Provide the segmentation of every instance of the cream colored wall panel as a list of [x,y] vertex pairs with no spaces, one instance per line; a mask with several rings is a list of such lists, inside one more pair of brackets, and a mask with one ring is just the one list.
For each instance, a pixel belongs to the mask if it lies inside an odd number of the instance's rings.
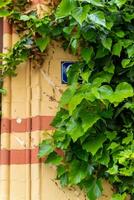
[[27,163],[26,165],[11,165],[10,168],[10,199],[8,200],[30,200],[30,178],[31,180],[30,175],[30,167]]
[[9,197],[9,191],[10,193],[9,188],[10,183],[9,174],[9,170],[10,166],[6,165],[0,165],[0,200],[10,200]]

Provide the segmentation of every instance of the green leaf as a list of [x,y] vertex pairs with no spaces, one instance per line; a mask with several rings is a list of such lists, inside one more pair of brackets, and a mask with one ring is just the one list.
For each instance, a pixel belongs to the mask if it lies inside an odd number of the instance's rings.
[[70,116],[76,108],[82,101],[84,97],[84,94],[82,93],[78,93],[74,95],[70,100],[70,102],[68,106],[69,112]]
[[122,49],[122,43],[123,42],[119,41],[113,45],[112,54],[118,56],[120,56]]
[[110,98],[113,94],[113,92],[112,88],[108,85],[105,85],[101,86],[98,90],[100,94],[100,99],[103,98],[101,99],[106,99],[110,100]]
[[82,25],[83,22],[87,19],[87,15],[89,11],[90,8],[89,5],[85,5],[87,6],[79,7],[78,7],[72,11],[72,15],[79,24]]
[[110,157],[107,151],[103,151],[102,156],[101,154],[101,158],[97,159],[98,161],[96,162],[100,162],[99,163],[108,167],[108,165],[110,161]]
[[7,94],[7,90],[5,89],[0,89],[0,93],[4,95],[6,95]]
[[108,148],[109,151],[109,149],[113,150],[120,146],[120,145],[115,142],[112,142]]
[[113,92],[112,88],[110,86],[106,85],[101,86],[98,90],[100,94],[100,98],[109,100],[109,102],[114,103],[116,105],[121,102],[126,98],[133,96],[133,89],[131,85],[125,82],[121,82],[123,83],[119,83],[116,88],[115,92]]
[[110,38],[102,38],[102,40],[101,40],[104,47],[110,51],[111,49],[112,43],[112,39]]
[[125,200],[127,196],[125,192],[124,194],[113,194],[112,199],[113,200]]
[[74,152],[79,159],[84,161],[87,162],[88,160],[89,155],[85,150],[81,149],[77,149],[79,148],[75,149],[75,152]]
[[102,188],[101,181],[99,180],[95,180],[94,178],[90,178],[88,182],[88,186],[86,190],[87,190],[87,195],[89,199],[90,200],[95,200],[99,198],[101,196],[102,192]]
[[50,153],[45,161],[45,163],[50,163],[54,165],[58,165],[62,163],[61,162],[63,159],[64,158],[60,156],[55,152],[51,152],[53,153]]
[[70,46],[71,44],[71,49],[73,54],[76,54],[78,46],[78,40],[76,38],[72,38],[71,41]]
[[42,52],[44,52],[44,51],[47,47],[50,42],[50,38],[48,36],[44,38],[38,38],[36,41],[37,48],[38,46],[40,50]]
[[129,59],[123,59],[121,63],[123,68],[125,68],[129,67],[129,64],[131,60]]
[[115,131],[109,132],[111,131],[107,131],[103,134],[105,134],[108,140],[109,139],[111,141],[116,138],[117,134],[117,132]]
[[56,113],[56,115],[51,123],[52,126],[56,128],[61,127],[61,124],[64,124],[64,122],[69,116],[68,111],[64,109],[60,109],[60,111]]
[[6,17],[10,15],[12,13],[8,11],[9,10],[4,9],[0,9],[0,17]]
[[91,21],[96,24],[101,25],[105,27],[106,27],[106,22],[104,14],[102,11],[97,11],[95,12],[94,12],[88,16]]
[[113,165],[113,167],[109,168],[107,171],[109,174],[114,175],[118,173],[118,165]]
[[119,38],[123,38],[125,35],[126,34],[122,31],[118,31],[115,33]]
[[123,83],[119,83],[117,86],[113,96],[111,98],[111,102],[115,102],[119,103],[123,101],[125,98],[132,97],[134,95],[133,91],[133,87],[129,84],[126,82],[121,82]]
[[[103,7],[103,2],[100,0],[85,0],[84,1],[96,6]],[[83,1],[84,0],[79,0],[79,1]]]
[[20,18],[20,20],[25,21],[27,21],[31,18],[27,15],[21,15]]
[[126,0],[114,0],[115,4],[120,8],[128,1]]
[[133,134],[129,133],[127,137],[123,138],[122,143],[123,144],[128,144],[133,141]]
[[102,133],[98,134],[96,137],[90,136],[89,136],[87,141],[85,143],[84,141],[83,148],[83,149],[87,151],[88,152],[89,152],[94,156],[97,152],[102,146],[106,139],[105,135],[104,135]]
[[69,103],[71,98],[74,96],[76,89],[77,88],[73,85],[69,87],[63,94],[60,100],[60,106],[63,107]]
[[83,110],[80,112],[80,116],[82,121],[82,127],[84,131],[85,132],[95,124],[100,118],[100,117],[97,113],[93,112],[90,112],[90,110],[88,111],[89,110],[85,111],[87,110]]
[[92,47],[90,48],[83,48],[81,52],[81,55],[82,57],[86,62],[87,63],[90,61],[92,56],[93,56],[94,52]]
[[39,153],[38,154],[39,158],[46,156],[48,156],[52,151],[53,153],[54,147],[54,145],[53,145],[51,140],[44,140],[39,146]]
[[96,55],[97,60],[98,58],[102,58],[110,53],[109,52],[107,49],[100,45],[97,50]]
[[64,187],[68,185],[68,173],[64,173],[61,177],[60,175],[60,183],[62,187]]
[[69,174],[69,184],[71,185],[75,185],[79,183],[84,179],[85,179],[88,173],[88,166],[87,162],[82,162],[84,161],[79,162],[78,160],[73,160],[70,165]]
[[67,134],[70,135],[74,142],[78,140],[77,139],[83,135],[84,135],[84,131],[83,130],[80,122],[79,121],[75,121],[72,117],[69,122],[67,124]]
[[1,0],[0,3],[0,8],[4,7],[11,3],[11,0],[8,0],[4,1],[6,0]]
[[66,171],[65,166],[61,165],[60,165],[58,166],[57,167],[57,177],[60,178],[64,173],[65,175]]
[[134,57],[134,45],[132,45],[127,48],[128,57],[131,58],[129,57]]
[[58,6],[56,10],[56,14],[55,14],[57,19],[63,18],[70,15],[72,11],[76,8],[76,1],[72,0],[62,0],[60,4]]
[[107,65],[103,68],[105,72],[111,73],[114,74],[115,69],[115,65],[114,67],[113,63],[109,63],[111,64]]

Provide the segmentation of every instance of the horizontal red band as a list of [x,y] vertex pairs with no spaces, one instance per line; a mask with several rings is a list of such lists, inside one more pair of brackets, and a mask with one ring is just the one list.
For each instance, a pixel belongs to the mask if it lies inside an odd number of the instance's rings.
[[6,150],[4,149],[0,150],[0,164],[4,165],[15,164],[32,164],[41,162],[41,161],[37,156],[38,152],[38,148],[34,148],[36,149],[33,149],[29,150],[31,149],[17,150]]
[[6,118],[2,118],[1,123],[1,133],[5,133],[20,132],[30,132],[40,130],[51,130],[54,128],[50,126],[52,125],[50,125],[54,117],[52,116],[36,116],[36,117],[24,119],[18,118],[20,119],[11,119],[11,120]]
[[32,4],[37,4],[44,3],[44,0],[32,0]]
[[[0,150],[0,165],[7,165],[18,164],[16,165],[23,164],[33,164],[43,162],[45,159],[46,158],[42,159],[38,159],[38,152],[39,150],[37,146],[35,149],[30,149],[14,150],[8,150],[4,149]],[[55,150],[55,151],[58,155],[63,156],[64,156],[64,152],[62,150],[58,149]]]
[[13,25],[9,24],[8,19],[4,19],[3,22],[3,33],[7,33],[12,34],[12,26]]

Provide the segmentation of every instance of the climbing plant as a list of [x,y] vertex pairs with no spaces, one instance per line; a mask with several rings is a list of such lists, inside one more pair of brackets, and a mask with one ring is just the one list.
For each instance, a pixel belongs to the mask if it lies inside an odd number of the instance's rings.
[[2,75],[3,79],[6,75],[16,75],[16,67],[22,62],[28,59],[32,59],[37,67],[43,63],[44,56],[48,46],[52,40],[61,40],[64,49],[68,49],[77,56],[78,61],[71,66],[68,72],[68,88],[63,94],[60,101],[58,111],[52,123],[55,130],[54,134],[48,139],[43,141],[40,145],[39,158],[46,157],[45,163],[50,163],[57,166],[57,179],[59,179],[62,186],[73,186],[77,185],[85,191],[89,200],[96,200],[102,193],[102,180],[106,179],[113,185],[114,189],[112,200],[125,200],[128,194],[134,199],[134,93],[133,89],[134,85],[134,0],[62,0],[57,7],[40,17],[36,10],[28,10],[29,5],[24,1],[12,1],[1,1],[0,6],[0,16],[8,16],[9,22],[13,23],[16,28],[16,32],[20,35],[20,39],[8,53],[0,55],[5,63],[1,66],[3,71]]

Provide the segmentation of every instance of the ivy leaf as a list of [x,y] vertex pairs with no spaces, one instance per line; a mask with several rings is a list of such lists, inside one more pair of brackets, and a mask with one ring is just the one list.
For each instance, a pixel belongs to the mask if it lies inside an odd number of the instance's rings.
[[61,177],[60,175],[60,183],[62,187],[64,187],[68,185],[68,173],[64,173]]
[[121,63],[123,68],[125,68],[129,67],[130,59],[123,59]]
[[87,151],[88,152],[89,152],[94,156],[96,153],[102,146],[106,139],[105,135],[104,135],[102,133],[98,134],[96,137],[90,136],[89,136],[87,141],[85,143],[84,141],[83,148],[83,149]]
[[114,0],[115,4],[120,8],[128,1],[126,0]]
[[81,54],[82,58],[86,61],[87,64],[91,59],[91,58],[94,53],[92,46],[91,48],[83,48],[81,52]]
[[100,45],[97,50],[96,55],[97,60],[98,58],[102,58],[110,53],[109,52],[107,49]]
[[101,40],[104,47],[110,51],[111,49],[112,43],[112,39],[110,38],[102,38],[102,40]]
[[119,83],[117,86],[113,96],[111,98],[111,102],[115,102],[119,103],[123,101],[125,98],[132,97],[134,93],[133,94],[133,89],[131,85],[126,82],[121,82],[123,83]]
[[123,38],[125,35],[126,34],[122,31],[118,31],[115,33],[119,38]]
[[78,93],[74,95],[70,100],[70,102],[68,106],[70,116],[72,114],[75,109],[82,101],[84,97],[84,94],[82,93]]
[[133,141],[133,134],[128,134],[128,136],[124,138],[123,137],[122,144],[128,144]]
[[20,20],[25,21],[27,21],[31,18],[27,15],[21,15],[20,18]]
[[79,148],[75,149],[75,153],[77,157],[81,160],[85,161],[86,163],[88,160],[89,155],[85,150],[81,149],[77,149]]
[[65,166],[61,165],[60,165],[58,166],[57,167],[57,177],[60,178],[64,173],[65,175],[66,171]]
[[79,24],[82,25],[82,23],[86,20],[88,12],[89,12],[90,7],[87,5],[83,7],[78,7],[72,11],[72,15]]
[[52,126],[56,128],[61,127],[61,124],[63,124],[65,120],[69,117],[68,112],[68,111],[64,109],[60,109],[59,113],[58,111],[52,122],[51,123]]
[[[91,4],[96,6],[103,7],[103,2],[100,0],[85,0],[85,2],[87,2]],[[82,1],[84,0],[80,0],[78,1]]]
[[48,156],[52,151],[53,153],[54,147],[54,145],[53,145],[51,140],[44,140],[39,146],[39,153],[38,154],[39,158],[46,156]]
[[76,38],[72,38],[70,43],[72,52],[74,55],[76,54],[78,46],[78,40]]
[[107,151],[103,151],[102,156],[101,154],[101,158],[98,159],[98,161],[99,163],[108,167],[108,163],[110,162],[110,157]]
[[113,200],[125,200],[127,196],[125,192],[124,194],[113,194],[112,199]]
[[107,138],[111,141],[116,138],[117,134],[117,132],[115,131],[109,132],[111,131],[107,131],[103,134],[105,134]]
[[12,12],[7,11],[9,10],[4,9],[0,9],[0,17],[6,17],[12,14],[10,13]]
[[128,57],[131,58],[129,57],[134,57],[134,45],[132,45],[127,48]]
[[58,6],[56,11],[56,15],[55,13],[57,19],[63,18],[71,14],[71,12],[75,9],[77,4],[76,5],[76,1],[72,0],[62,0],[60,4]]
[[82,120],[82,127],[84,131],[85,132],[95,124],[100,118],[100,117],[97,113],[91,112],[87,110],[88,111],[83,111],[83,109],[80,113],[80,116]]
[[74,142],[78,140],[77,139],[83,135],[84,135],[84,131],[83,130],[80,122],[79,121],[75,121],[72,117],[69,122],[67,124],[67,131],[68,135],[70,135]]
[[114,44],[112,51],[112,54],[118,56],[120,56],[122,48],[122,43],[123,42],[119,41],[118,42]]
[[60,106],[63,107],[70,102],[70,99],[74,96],[76,89],[77,88],[73,85],[74,86],[70,86],[63,94],[60,100]]
[[105,72],[111,73],[114,74],[115,69],[115,65],[114,67],[113,63],[109,63],[111,64],[107,65],[103,68]]
[[85,179],[88,173],[88,163],[86,162],[82,162],[84,161],[79,162],[78,160],[73,160],[70,165],[69,176],[69,184],[71,185],[75,185],[79,183],[84,179]]
[[0,3],[0,8],[4,7],[11,3],[11,0],[8,0],[4,1],[6,0],[1,0]]
[[118,173],[118,165],[112,165],[114,166],[108,169],[110,170],[107,170],[108,173],[112,175],[114,175]]
[[104,14],[102,11],[97,11],[95,12],[94,12],[88,16],[91,21],[96,24],[102,25],[102,26],[106,27],[106,22]]
[[2,95],[6,95],[7,94],[7,90],[3,88],[0,88],[0,92]]
[[108,99],[108,101],[113,94],[113,92],[112,88],[108,85],[104,85],[102,86],[98,89],[98,90],[100,94],[100,100],[101,98],[104,99]]
[[44,51],[47,47],[50,42],[50,38],[47,36],[48,37],[43,38],[45,37],[41,38],[38,38],[36,41],[37,48],[38,46],[40,50],[42,52],[44,52]]
[[55,152],[51,152],[53,153],[50,153],[45,161],[45,163],[50,163],[54,165],[58,165],[62,163],[61,162],[63,159],[64,158],[60,156]]
[[94,178],[90,178],[88,181],[87,187],[86,191],[87,189],[87,195],[89,199],[90,200],[95,200],[99,198],[101,196],[102,192],[102,185],[100,180],[95,180]]

